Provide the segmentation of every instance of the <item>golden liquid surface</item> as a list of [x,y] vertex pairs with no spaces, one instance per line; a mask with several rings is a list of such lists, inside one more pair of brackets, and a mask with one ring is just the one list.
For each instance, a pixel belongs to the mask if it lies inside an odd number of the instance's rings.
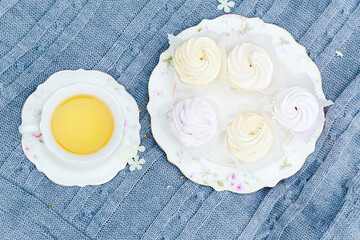
[[80,154],[84,155],[93,153],[98,151],[105,146],[111,137],[114,125],[113,121],[113,117],[109,108],[105,103],[94,97],[89,95],[77,95],[66,100],[57,107],[52,115],[51,124],[52,132],[55,139],[64,149],[72,153]]

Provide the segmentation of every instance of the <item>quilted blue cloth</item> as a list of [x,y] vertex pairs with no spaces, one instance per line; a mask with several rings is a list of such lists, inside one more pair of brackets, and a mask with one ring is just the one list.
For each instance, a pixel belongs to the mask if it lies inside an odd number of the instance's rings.
[[[275,188],[266,188],[251,194],[235,194],[227,191],[217,192],[209,187],[199,185],[181,177],[181,172],[167,160],[165,154],[153,140],[150,125],[150,117],[146,110],[148,99],[147,87],[150,74],[156,65],[160,54],[168,47],[167,34],[176,34],[206,18],[215,18],[223,14],[226,9],[218,10],[219,1],[215,0],[46,0],[1,0],[0,8],[0,239],[223,239],[360,239],[360,26],[360,5],[358,0],[232,0],[236,5],[229,8],[231,12],[249,17],[260,17],[266,22],[276,24],[288,30],[300,44],[305,46],[309,56],[314,60],[321,72],[324,92],[335,104],[326,109],[327,118],[324,130],[317,142],[315,152],[308,157],[305,164],[297,174],[280,182]],[[101,70],[111,75],[133,95],[142,111],[140,115],[142,143],[147,150],[139,156],[147,159],[142,170],[130,172],[128,167],[118,173],[114,179],[104,185],[80,187],[65,187],[53,183],[32,164],[23,154],[18,127],[21,123],[21,108],[26,98],[53,73],[62,70],[80,68]]]

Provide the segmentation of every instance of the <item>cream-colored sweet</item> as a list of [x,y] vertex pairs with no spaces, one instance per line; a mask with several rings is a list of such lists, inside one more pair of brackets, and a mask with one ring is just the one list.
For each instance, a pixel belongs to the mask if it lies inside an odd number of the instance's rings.
[[205,85],[215,80],[220,72],[222,63],[222,56],[220,50],[215,41],[208,37],[195,37],[186,41],[180,46],[176,49],[174,59],[174,63],[175,69],[181,81],[187,84],[194,85]]
[[243,44],[235,46],[228,56],[228,80],[231,86],[239,90],[246,91],[257,91],[262,90],[268,87],[270,83],[272,78],[273,68],[273,64],[267,52],[262,48],[258,46],[251,43],[243,43]]
[[215,113],[212,107],[209,103],[202,99],[197,97],[198,98],[184,100],[177,103],[169,113],[172,129],[175,135],[185,146],[190,147],[197,147],[202,145],[206,143],[216,134],[217,130],[217,118]]
[[238,115],[237,118],[228,125],[226,135],[226,139],[228,147],[231,152],[236,158],[242,162],[253,162],[258,160],[264,157],[269,151],[273,141],[273,131],[271,127],[264,117],[255,113],[249,112],[245,112]]
[[283,90],[277,97],[276,102],[274,108],[275,117],[278,122],[285,127],[295,132],[300,133],[309,130],[313,125],[317,119],[320,108],[319,104],[315,96],[306,89],[299,87],[291,87]]

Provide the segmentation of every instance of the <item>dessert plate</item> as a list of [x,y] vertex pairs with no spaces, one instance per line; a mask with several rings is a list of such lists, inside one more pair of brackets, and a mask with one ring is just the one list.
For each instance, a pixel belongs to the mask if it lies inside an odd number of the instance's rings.
[[77,161],[62,158],[54,154],[48,147],[41,131],[24,133],[22,135],[22,142],[23,150],[28,159],[36,165],[37,169],[45,174],[49,179],[58,184],[68,186],[76,185],[81,186],[101,184],[111,180],[121,169],[125,168],[127,163],[137,157],[138,150],[142,150],[144,147],[139,147],[140,143],[140,134],[139,111],[136,102],[128,92],[109,75],[99,71],[79,69],[75,71],[61,71],[54,74],[47,79],[43,84],[39,85],[34,93],[30,95],[23,106],[22,115],[22,126],[33,126],[40,123],[44,105],[50,97],[60,89],[66,89],[65,87],[79,86],[88,84],[94,88],[100,88],[114,99],[123,117],[122,122],[122,136],[109,156],[104,159],[88,159]]
[[[167,50],[160,55],[160,59],[149,80],[149,99],[148,110],[151,116],[152,131],[155,139],[161,148],[166,152],[168,160],[179,168],[185,176],[197,183],[210,186],[218,191],[227,190],[238,193],[250,193],[265,187],[274,187],[280,180],[290,177],[300,169],[309,154],[314,151],[316,141],[322,131],[323,125],[312,132],[311,137],[306,141],[302,141],[297,138],[289,137],[283,145],[283,156],[266,164],[249,165],[245,164],[240,165],[235,163],[224,154],[224,158],[219,161],[206,156],[199,157],[186,151],[176,138],[164,126],[167,112],[163,109],[171,109],[177,100],[175,94],[178,83],[173,60],[173,51]],[[318,98],[325,101],[325,97],[322,89],[320,72],[315,64],[307,55],[304,47],[297,43],[287,31],[275,25],[264,23],[260,18],[248,18],[237,15],[228,14],[212,20],[203,20],[199,25],[186,29],[175,37],[185,40],[195,36],[210,36],[215,34],[227,37],[240,36],[245,39],[252,39],[265,34],[271,36],[270,40],[278,63],[292,76],[300,76],[305,74],[309,79],[310,84],[314,86],[314,90]]]

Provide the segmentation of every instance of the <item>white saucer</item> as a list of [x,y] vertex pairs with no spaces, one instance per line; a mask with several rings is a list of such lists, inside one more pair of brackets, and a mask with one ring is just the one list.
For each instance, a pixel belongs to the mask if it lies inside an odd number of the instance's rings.
[[99,71],[79,69],[75,71],[61,71],[54,74],[47,79],[43,84],[39,85],[35,92],[28,97],[23,107],[22,114],[22,125],[26,125],[39,124],[41,117],[41,113],[43,106],[50,96],[59,89],[65,87],[80,83],[87,83],[101,87],[108,91],[117,101],[122,111],[124,118],[124,124],[122,140],[110,156],[100,161],[89,161],[85,162],[73,161],[65,161],[53,154],[47,147],[42,136],[41,132],[31,133],[26,133],[22,135],[22,144],[24,152],[28,159],[35,164],[38,170],[42,172],[51,180],[58,184],[68,186],[76,185],[81,186],[102,184],[112,179],[120,170],[124,169],[127,163],[137,156],[137,151],[142,149],[140,146],[140,135],[139,110],[135,101],[129,93],[109,75]]

